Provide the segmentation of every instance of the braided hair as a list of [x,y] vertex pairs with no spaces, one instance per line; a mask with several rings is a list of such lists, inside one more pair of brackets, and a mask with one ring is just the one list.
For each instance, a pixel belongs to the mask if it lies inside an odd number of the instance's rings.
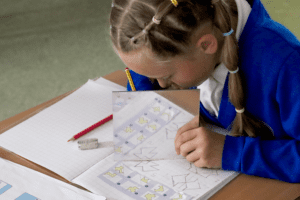
[[[186,53],[188,48],[191,44],[191,37],[201,25],[210,22],[223,33],[229,32],[232,28],[236,29],[237,25],[237,8],[235,0],[177,0],[178,4],[175,7],[171,0],[114,0],[112,6],[110,18],[111,30],[111,38],[114,46],[123,52],[129,52],[147,46],[157,57],[172,57]],[[231,133],[234,136],[239,136],[246,135],[253,137],[262,134],[258,131],[264,126],[261,122],[254,118],[247,112],[237,112],[232,128]],[[237,71],[238,67],[238,43],[235,34],[224,37],[222,48],[221,59],[229,71]],[[245,106],[245,101],[242,80],[239,72],[229,74],[229,98],[237,111],[243,110]]]

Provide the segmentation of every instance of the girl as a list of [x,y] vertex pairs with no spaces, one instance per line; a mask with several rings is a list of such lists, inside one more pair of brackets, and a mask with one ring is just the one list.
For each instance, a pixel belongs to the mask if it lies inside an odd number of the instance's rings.
[[178,130],[175,140],[175,151],[184,156],[197,167],[218,168],[237,171],[242,173],[291,182],[300,182],[300,43],[293,34],[284,27],[272,20],[259,0],[114,0],[110,17],[111,29],[111,36],[114,48],[122,60],[131,71],[136,90],[174,89],[187,89],[196,87],[200,89],[200,112],[205,121],[230,130],[231,134],[226,136],[220,135],[204,127],[198,127],[198,116]]

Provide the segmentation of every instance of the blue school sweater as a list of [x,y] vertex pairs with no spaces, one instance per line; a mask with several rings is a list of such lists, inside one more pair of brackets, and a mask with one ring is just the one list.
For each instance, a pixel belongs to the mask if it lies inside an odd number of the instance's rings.
[[[252,116],[264,122],[274,136],[269,138],[259,137],[254,138],[241,136],[240,137],[226,136],[223,153],[222,162],[222,169],[240,172],[245,174],[280,180],[288,182],[300,182],[300,43],[294,35],[282,25],[272,20],[265,9],[260,0],[247,0],[251,6],[252,10],[239,40],[239,56],[240,60],[239,65],[241,76],[245,84],[246,110]],[[218,119],[210,115],[200,102],[200,112],[209,122],[229,130],[236,114],[234,106],[230,103],[228,95],[228,75],[222,95]],[[142,76],[131,71],[136,90],[156,90],[160,88],[156,81],[153,85],[147,77]],[[126,89],[131,90],[129,84]]]

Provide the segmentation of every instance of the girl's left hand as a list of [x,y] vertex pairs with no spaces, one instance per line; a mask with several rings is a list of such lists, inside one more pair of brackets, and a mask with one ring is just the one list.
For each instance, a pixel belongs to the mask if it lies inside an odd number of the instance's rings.
[[222,168],[222,157],[223,149],[225,141],[225,136],[212,131],[204,127],[199,127],[199,116],[193,117],[195,118],[180,128],[177,132],[175,139],[175,148],[177,155],[181,154],[182,156],[186,157],[187,161],[193,162],[196,167],[217,168]]

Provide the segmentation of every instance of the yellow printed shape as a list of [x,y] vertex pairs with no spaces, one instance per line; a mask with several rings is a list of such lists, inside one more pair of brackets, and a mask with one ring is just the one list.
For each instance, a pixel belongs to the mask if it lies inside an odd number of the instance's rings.
[[163,186],[159,186],[159,188],[154,190],[154,191],[159,192],[163,192],[164,190]]
[[134,130],[130,127],[126,127],[125,130],[126,133],[132,133],[133,131]]
[[123,173],[122,169],[123,171],[123,166],[118,166],[120,167],[115,167],[115,171],[119,171],[119,173]]
[[146,183],[148,183],[148,180],[150,179],[147,179],[144,177],[140,180]]
[[168,117],[167,119],[168,121],[171,117],[172,116],[168,113],[163,113],[162,116],[165,115],[169,116]]
[[147,200],[153,200],[151,199],[157,196],[154,194],[150,194],[150,193],[146,195],[145,196]]
[[155,113],[156,112],[160,112],[160,107],[153,107]]
[[170,117],[172,116],[168,113],[163,113],[162,116],[164,115],[168,115]]
[[149,123],[148,122],[148,120],[146,120],[142,117],[140,117],[138,122],[141,124]]
[[142,141],[144,139],[144,135],[141,135],[141,136],[137,138],[137,140]]
[[179,198],[175,198],[171,200],[177,200],[182,199],[183,195],[181,194],[179,194]]
[[119,147],[114,151],[119,153],[123,152],[121,151],[121,147]]
[[108,173],[105,173],[105,175],[108,175],[112,177],[112,178],[116,176],[117,174],[114,173],[114,174],[110,172],[106,172]]
[[133,187],[129,187],[128,190],[132,192],[134,192],[139,188],[135,186]]
[[157,125],[149,125],[147,126],[151,128],[155,131],[157,127],[155,126]]

